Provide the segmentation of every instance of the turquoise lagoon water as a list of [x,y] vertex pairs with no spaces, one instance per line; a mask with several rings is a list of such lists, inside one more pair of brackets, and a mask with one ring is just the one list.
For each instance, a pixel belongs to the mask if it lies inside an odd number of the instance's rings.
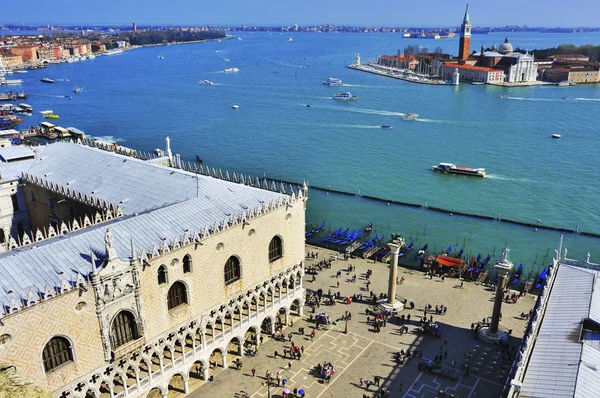
[[[600,92],[596,84],[562,88],[551,86],[508,88],[468,85],[440,87],[411,84],[346,68],[357,52],[367,61],[381,54],[392,54],[410,44],[441,46],[447,51],[457,53],[458,40],[410,40],[391,34],[291,34],[294,42],[288,42],[289,34],[241,34],[242,39],[138,49],[121,55],[55,66],[21,75],[35,114],[25,122],[34,125],[43,120],[37,111],[50,108],[61,116],[57,124],[77,127],[94,136],[112,138],[129,147],[148,151],[164,147],[164,137],[171,136],[173,150],[191,161],[198,153],[208,165],[244,173],[300,182],[361,194],[485,215],[566,228],[600,233],[598,161],[600,150],[597,127],[600,123]],[[307,227],[324,222],[334,231],[340,226],[358,228],[372,220],[378,233],[398,232],[432,248],[465,246],[465,253],[499,254],[505,243],[511,248],[511,259],[535,271],[558,245],[560,233],[404,207],[312,190],[308,204]],[[544,48],[563,43],[600,43],[600,34],[519,34],[510,38],[515,47]],[[443,161],[487,169],[489,178],[479,179],[433,174],[431,166]],[[570,234],[564,237],[571,257],[584,258],[589,250],[593,260],[600,257],[599,239]],[[323,77],[340,77],[358,100],[349,104],[330,99],[340,89],[321,85]],[[473,36],[473,46],[503,42],[504,34]],[[417,122],[404,121],[402,116],[409,111],[421,115]],[[54,85],[40,83],[41,76],[57,79]],[[195,84],[204,78],[215,82],[212,86]],[[562,133],[562,140],[551,140],[551,133]],[[223,73],[229,67],[240,68],[239,73]],[[83,87],[82,95],[72,94],[75,86]],[[391,130],[379,129],[380,124],[393,125]]]

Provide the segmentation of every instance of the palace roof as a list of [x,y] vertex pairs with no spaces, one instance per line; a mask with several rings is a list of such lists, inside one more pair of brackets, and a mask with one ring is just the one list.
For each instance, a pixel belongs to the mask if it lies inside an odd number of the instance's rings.
[[45,147],[32,165],[25,171],[30,178],[43,178],[98,197],[110,203],[122,203],[124,216],[117,218],[108,217],[91,223],[87,228],[57,231],[57,236],[31,243],[0,254],[0,300],[6,312],[14,312],[22,308],[86,282],[91,269],[91,251],[96,255],[98,267],[105,258],[105,236],[107,228],[111,229],[114,247],[120,259],[130,259],[132,255],[132,237],[137,248],[136,257],[151,258],[183,245],[222,231],[241,222],[295,200],[298,192],[282,193],[173,168],[152,165],[130,157],[75,144],[57,143]]

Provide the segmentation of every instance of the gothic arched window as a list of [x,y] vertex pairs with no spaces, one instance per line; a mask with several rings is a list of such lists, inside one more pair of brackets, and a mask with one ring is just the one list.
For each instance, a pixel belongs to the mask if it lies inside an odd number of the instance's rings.
[[187,293],[187,289],[184,283],[178,281],[173,284],[169,290],[167,295],[168,307],[169,310],[173,309],[181,305],[188,303]]
[[184,256],[183,261],[183,273],[188,273],[192,272],[192,260],[191,255],[188,254]]
[[231,256],[227,261],[225,265],[224,274],[225,280],[225,284],[229,284],[241,278],[241,268],[239,259],[235,256]]
[[165,265],[161,265],[158,269],[158,274],[157,276],[158,280],[158,284],[160,285],[168,283],[168,277],[167,270]]
[[278,236],[274,236],[271,241],[269,245],[269,262],[272,262],[282,257],[283,251],[283,246],[282,239]]
[[134,315],[128,311],[121,311],[114,319],[111,328],[110,339],[113,350],[128,342],[138,338],[137,324]]
[[55,336],[47,343],[43,350],[42,356],[45,372],[52,371],[60,366],[73,361],[73,354],[70,342],[65,337]]

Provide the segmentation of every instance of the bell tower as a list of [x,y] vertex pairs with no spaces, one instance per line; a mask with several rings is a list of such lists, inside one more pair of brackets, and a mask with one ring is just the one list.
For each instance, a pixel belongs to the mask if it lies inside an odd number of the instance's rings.
[[466,60],[469,56],[470,51],[471,29],[470,17],[468,10],[468,3],[466,9],[461,29],[458,60],[462,61]]

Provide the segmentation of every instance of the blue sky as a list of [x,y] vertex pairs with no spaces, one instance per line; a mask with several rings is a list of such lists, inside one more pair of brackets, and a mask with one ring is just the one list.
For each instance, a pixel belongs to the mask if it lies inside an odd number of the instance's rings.
[[[460,24],[464,11],[466,1],[447,0],[248,0],[102,0],[97,2],[86,0],[29,0],[23,3],[5,1],[0,18],[0,23],[107,24],[129,24],[135,20],[139,25],[148,24],[200,25],[207,24],[236,25],[266,25],[321,24],[383,26],[455,26]],[[525,25],[556,27],[599,26],[600,0],[469,0],[472,25],[479,26]]]

